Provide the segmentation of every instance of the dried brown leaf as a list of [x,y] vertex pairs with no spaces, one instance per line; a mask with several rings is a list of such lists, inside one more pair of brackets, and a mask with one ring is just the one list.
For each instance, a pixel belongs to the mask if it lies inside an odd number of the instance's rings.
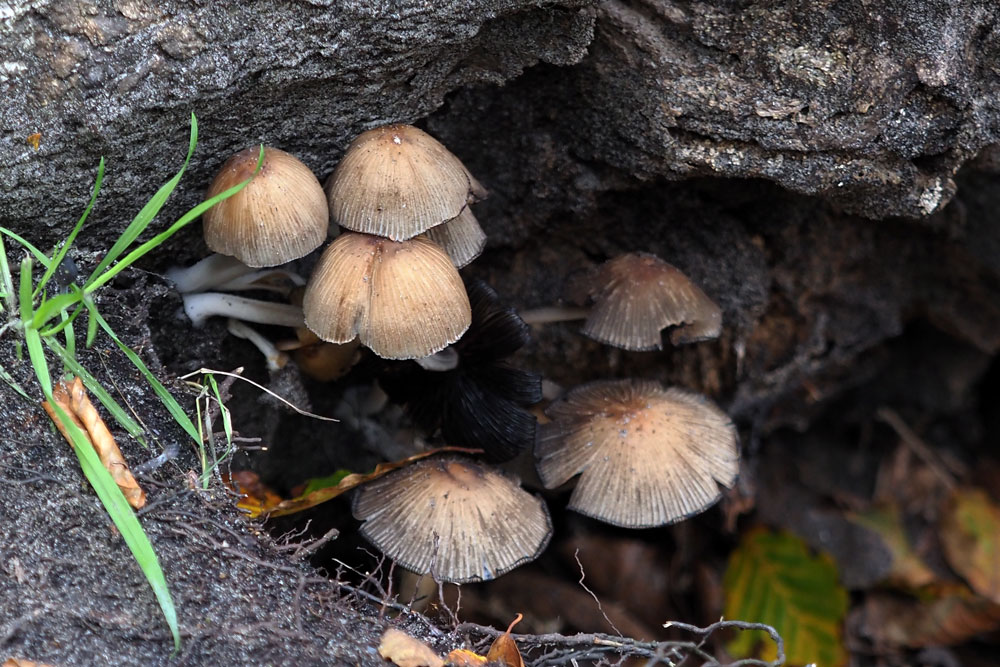
[[487,661],[505,667],[524,667],[523,661],[516,644],[510,635],[513,628],[523,618],[522,614],[518,613],[517,617],[512,621],[504,634],[496,638],[489,650],[486,657]]
[[953,493],[941,523],[940,536],[948,562],[970,585],[974,591],[996,603],[1000,603],[1000,508],[980,489],[960,489]]
[[[106,425],[89,399],[80,378],[76,378],[68,385],[62,382],[55,384],[52,395],[53,399],[78,427],[85,431],[99,458],[114,480],[133,509],[141,509],[146,503],[145,494],[131,473],[116,442]],[[72,444],[72,439],[52,406],[46,401],[42,405],[64,437]]]
[[886,648],[954,645],[962,643],[979,633],[992,631],[1000,627],[1000,606],[976,595],[963,585],[953,584],[933,585],[924,590],[919,598],[874,592],[866,596],[863,608],[864,629],[876,643]]
[[454,667],[484,667],[487,663],[487,658],[466,649],[455,649],[448,653],[446,662]]
[[386,630],[383,635],[378,649],[380,656],[392,662],[400,667],[444,667],[445,663],[427,644],[397,629],[391,628]]

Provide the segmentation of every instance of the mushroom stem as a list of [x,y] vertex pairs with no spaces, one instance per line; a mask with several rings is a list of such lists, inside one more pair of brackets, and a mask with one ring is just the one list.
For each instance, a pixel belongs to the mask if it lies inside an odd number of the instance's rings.
[[457,367],[459,362],[459,356],[457,351],[451,345],[436,353],[413,360],[424,369],[430,371],[450,371]]
[[215,253],[186,268],[176,267],[169,269],[166,273],[166,277],[173,282],[177,290],[182,294],[202,291],[213,288],[252,272],[255,270],[232,257]]
[[229,318],[227,322],[227,329],[233,336],[250,341],[264,355],[267,362],[267,366],[270,371],[276,371],[284,367],[288,361],[288,356],[276,348],[273,343],[261,334],[240,320]]
[[261,301],[227,294],[212,292],[185,294],[183,298],[185,312],[196,328],[202,326],[207,318],[216,315],[229,317],[249,322],[291,327],[304,327],[301,307],[289,304]]
[[284,278],[294,285],[301,286],[305,284],[305,280],[294,272],[279,268],[271,268],[256,270],[242,263],[236,258],[215,253],[186,268],[176,267],[169,269],[165,276],[174,283],[177,290],[182,294],[202,292],[208,289],[223,291],[233,291],[257,289],[286,293],[290,290],[270,283],[266,281],[272,277]]
[[566,321],[578,320],[587,318],[590,312],[589,308],[578,308],[555,306],[543,307],[522,311],[519,315],[524,322],[529,325],[554,323]]

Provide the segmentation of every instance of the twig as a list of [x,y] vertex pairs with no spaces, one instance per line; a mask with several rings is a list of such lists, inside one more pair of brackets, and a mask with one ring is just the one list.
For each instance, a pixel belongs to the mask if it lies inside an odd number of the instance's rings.
[[574,558],[580,570],[581,576],[578,583],[595,601],[600,612],[607,623],[619,636],[623,636],[621,632],[610,619],[604,611],[601,603],[595,593],[584,584],[585,574],[584,569],[578,555],[579,553],[579,548],[578,547],[574,553]]
[[877,417],[892,428],[903,443],[907,446],[941,479],[946,488],[952,490],[955,486],[955,478],[951,471],[947,470],[945,464],[921,438],[915,433],[895,411],[887,407],[880,407],[876,413]]
[[237,374],[233,373],[205,368],[200,369],[184,375],[179,378],[183,380],[199,374],[205,375],[210,374],[216,374],[236,378],[252,385],[270,395],[289,407],[296,412],[305,416],[324,421],[339,422],[339,420],[334,418],[321,416],[304,410],[267,388],[254,381]]

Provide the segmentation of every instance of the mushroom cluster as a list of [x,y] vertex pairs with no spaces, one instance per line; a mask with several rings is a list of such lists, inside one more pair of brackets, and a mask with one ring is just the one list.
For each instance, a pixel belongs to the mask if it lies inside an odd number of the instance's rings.
[[[554,490],[579,475],[568,508],[619,527],[644,528],[675,522],[710,507],[735,480],[740,466],[736,430],[723,412],[705,397],[649,380],[613,380],[590,382],[559,397],[544,412],[550,420],[540,427],[530,407],[542,400],[542,377],[513,366],[506,360],[530,340],[530,324],[585,317],[584,335],[627,350],[662,350],[662,329],[674,327],[669,338],[675,345],[718,337],[722,326],[721,309],[679,270],[649,253],[631,253],[612,259],[573,282],[573,299],[586,308],[543,308],[517,314],[483,281],[464,281],[457,271],[481,253],[487,240],[469,206],[487,194],[461,161],[430,135],[410,125],[388,125],[364,132],[352,142],[323,190],[315,176],[295,157],[273,148],[243,151],[226,162],[207,193],[211,198],[250,178],[245,189],[211,208],[204,217],[205,242],[217,254],[169,275],[184,296],[185,310],[196,326],[211,314],[229,316],[229,331],[258,345],[274,369],[284,364],[291,350],[301,371],[325,382],[343,377],[366,348],[379,357],[379,383],[392,400],[405,405],[412,422],[451,445],[482,450],[487,461],[439,456],[421,460],[363,485],[354,498],[353,514],[363,522],[360,533],[403,567],[445,582],[486,581],[537,557],[548,543],[553,526],[544,502],[495,465],[531,450],[543,487]],[[322,254],[308,282],[281,265],[311,253],[331,234],[336,236]],[[297,339],[274,345],[244,322],[294,327]],[[280,292],[283,302],[260,301],[226,293],[244,289]]]

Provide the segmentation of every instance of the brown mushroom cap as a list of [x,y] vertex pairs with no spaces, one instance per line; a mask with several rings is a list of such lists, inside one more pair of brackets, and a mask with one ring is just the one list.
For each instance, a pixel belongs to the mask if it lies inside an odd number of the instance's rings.
[[495,469],[469,460],[448,458],[434,458],[420,461],[363,486],[354,500],[353,511],[356,518],[365,521],[360,532],[388,556],[404,567],[418,573],[430,573],[436,580],[459,583],[490,580],[522,564],[535,559],[545,549],[552,531],[551,521],[544,503]]
[[[203,216],[205,240],[209,248],[216,252],[235,257],[250,267],[276,266],[304,256],[321,245],[328,234],[328,210],[325,196],[318,180],[307,166],[290,154],[275,148],[265,147],[264,160],[260,171],[247,186],[239,192],[209,209]],[[259,148],[249,148],[231,157],[223,166],[213,181],[206,195],[208,199],[240,183],[253,175],[259,156]]]
[[325,341],[344,344],[356,337],[380,357],[392,359],[413,359],[433,354],[459,339],[471,324],[471,307],[462,280],[447,254],[424,236],[397,243],[386,238],[347,232],[337,238],[324,252],[309,281],[303,303],[306,326]]
[[408,125],[388,125],[364,132],[352,142],[327,184],[327,193],[332,220],[350,230],[391,238],[397,241],[407,240],[458,216],[470,202],[485,195],[485,190],[466,169],[460,160],[435,139],[423,131]]
[[486,243],[487,238],[470,209],[466,207],[459,216],[440,225],[433,227],[426,232],[426,236],[445,250],[451,258],[457,269],[467,265],[482,253]]
[[665,389],[657,382],[643,380],[599,381],[578,387],[545,411],[553,421],[540,426],[536,450],[538,471],[546,488],[555,488],[581,473],[568,505],[571,509],[614,525],[637,528],[665,525],[701,512],[721,498],[719,486],[732,487],[739,470],[739,450],[735,429],[726,415],[705,397],[674,388]]
[[594,299],[594,305],[582,329],[585,335],[606,344],[632,351],[662,349],[661,330],[667,327],[680,325],[670,334],[674,345],[719,337],[721,330],[721,310],[705,293],[679,270],[655,256],[647,253],[628,253],[610,260],[579,282],[576,288]]

